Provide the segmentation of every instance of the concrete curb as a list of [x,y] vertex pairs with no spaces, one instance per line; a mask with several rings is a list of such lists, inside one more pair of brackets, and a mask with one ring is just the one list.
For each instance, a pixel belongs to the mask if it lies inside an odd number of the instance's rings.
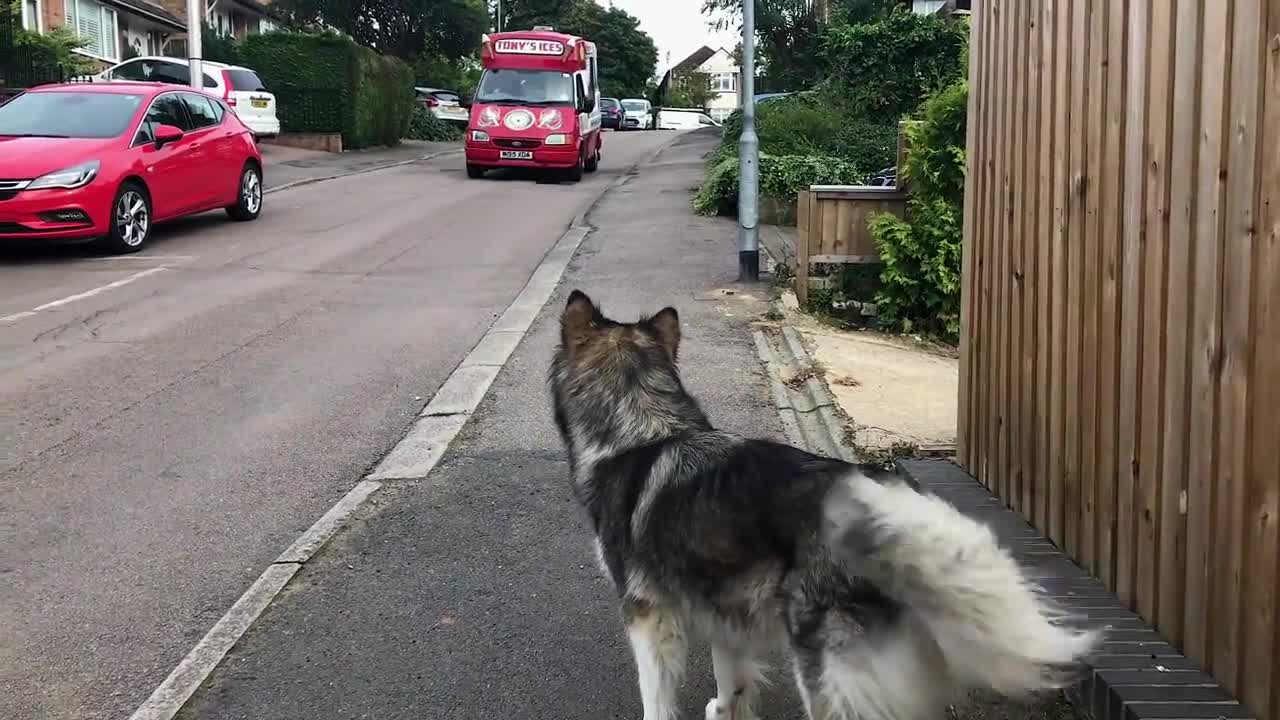
[[[674,137],[631,166],[618,179],[602,187],[583,212],[577,214],[557,243],[546,253],[522,290],[434,394],[408,432],[374,468],[271,564],[131,716],[128,720],[171,720],[205,682],[239,640],[308,561],[345,526],[352,515],[390,481],[417,480],[427,477],[487,394],[488,389],[555,290],[582,241],[595,229],[586,223],[590,212],[609,192],[624,183],[639,168],[651,162],[674,142]],[[411,163],[460,151],[445,152],[336,176],[343,177]],[[293,187],[334,178],[315,178],[288,186]]]
[[358,175],[416,163],[462,153],[464,149],[459,149],[431,153],[417,158],[387,163],[331,175],[297,180],[264,190],[263,195],[270,194],[303,186],[336,179]]
[[[790,442],[815,453],[852,462],[858,461],[856,454],[846,441],[843,424],[837,412],[834,398],[822,380],[807,374],[814,365],[796,330],[784,326],[779,334],[768,334],[760,330],[755,331],[754,337],[758,355],[767,368],[774,400]],[[801,383],[783,381],[786,375],[804,379]]]

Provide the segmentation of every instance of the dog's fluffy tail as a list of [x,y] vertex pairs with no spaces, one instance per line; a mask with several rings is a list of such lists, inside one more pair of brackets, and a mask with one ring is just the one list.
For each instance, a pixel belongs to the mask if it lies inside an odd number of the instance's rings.
[[873,582],[883,593],[906,607],[907,613],[922,624],[935,643],[952,681],[960,687],[985,688],[1012,696],[1069,685],[1077,665],[1099,641],[1099,632],[1065,627],[1062,616],[1025,577],[1009,552],[999,546],[991,530],[935,496],[924,494],[901,482],[881,482],[856,474],[831,494],[826,511],[832,552],[850,572]]

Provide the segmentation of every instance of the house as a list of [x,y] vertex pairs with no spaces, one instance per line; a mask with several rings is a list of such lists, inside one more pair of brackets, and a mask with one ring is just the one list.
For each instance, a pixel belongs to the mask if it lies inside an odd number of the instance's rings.
[[[200,0],[204,10],[204,22],[221,35],[242,39],[248,35],[268,32],[279,27],[270,8],[270,0]],[[186,0],[156,0],[164,5],[180,17],[186,18]]]
[[85,43],[80,52],[104,68],[123,59],[129,47],[137,54],[161,54],[169,40],[185,33],[185,20],[153,0],[20,0],[22,9],[22,27],[30,31],[43,32],[64,26]]
[[703,46],[669,70],[663,82],[668,85],[679,80],[683,76],[687,76],[697,73],[707,76],[712,96],[704,109],[716,122],[721,122],[741,106],[740,89],[741,70],[737,62],[729,51],[723,48],[715,49]]

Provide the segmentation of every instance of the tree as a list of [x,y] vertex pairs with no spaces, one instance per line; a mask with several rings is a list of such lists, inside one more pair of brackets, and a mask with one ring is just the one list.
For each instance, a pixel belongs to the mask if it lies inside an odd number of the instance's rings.
[[[756,0],[756,17],[757,61],[763,76],[759,81],[761,91],[793,91],[808,88],[822,80],[826,73],[821,41],[828,24],[845,24],[866,22],[886,16],[899,4],[894,0],[828,0],[829,20],[820,17],[820,5],[809,0]],[[740,16],[744,0],[704,0],[703,12],[712,18],[711,23],[721,29],[741,26]]]
[[667,97],[660,102],[663,106],[678,108],[696,108],[705,109],[714,94],[710,88],[710,76],[705,73],[693,72],[676,78],[673,82],[673,86],[668,90]]
[[386,54],[412,60],[425,53],[453,59],[473,54],[479,47],[481,35],[489,29],[491,23],[485,0],[277,0],[272,7],[278,7],[296,23],[302,25],[320,24],[332,27],[351,36],[358,42]]

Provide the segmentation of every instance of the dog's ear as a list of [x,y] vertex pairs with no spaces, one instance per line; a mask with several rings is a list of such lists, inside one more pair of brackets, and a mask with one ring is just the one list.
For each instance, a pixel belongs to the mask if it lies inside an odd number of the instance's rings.
[[596,329],[596,322],[599,312],[593,301],[585,293],[575,289],[570,295],[561,317],[562,342],[566,349],[575,349],[581,347],[590,337]]
[[667,350],[673,360],[677,357],[679,344],[681,338],[680,323],[678,313],[673,307],[666,307],[648,320],[647,325],[658,340]]

